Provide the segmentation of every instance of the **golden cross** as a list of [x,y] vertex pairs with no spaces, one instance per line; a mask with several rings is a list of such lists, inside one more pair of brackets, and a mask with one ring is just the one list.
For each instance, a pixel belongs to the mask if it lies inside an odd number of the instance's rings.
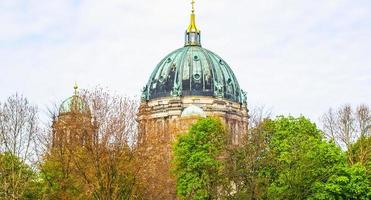
[[192,13],[194,13],[195,9],[194,8],[195,0],[192,0],[191,5],[192,3]]
[[75,82],[74,85],[74,94],[77,95],[78,91],[77,93],[78,87],[77,82]]

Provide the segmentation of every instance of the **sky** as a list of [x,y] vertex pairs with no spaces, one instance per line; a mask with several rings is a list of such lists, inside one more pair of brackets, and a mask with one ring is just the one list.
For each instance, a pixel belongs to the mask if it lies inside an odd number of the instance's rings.
[[[240,85],[247,93],[249,107],[264,106],[277,115],[303,115],[315,121],[331,107],[336,107],[346,104],[357,105],[362,103],[371,104],[371,0],[365,0],[212,0],[196,0],[196,11],[197,23],[202,32],[202,46],[215,52],[229,63],[238,80]],[[104,87],[117,94],[140,97],[140,92],[158,62],[170,52],[183,46],[185,30],[189,22],[190,6],[191,0],[13,0],[0,0],[0,103],[16,92],[24,95],[44,113],[50,107],[73,94],[73,87],[75,80],[81,88],[92,88],[98,85]]]

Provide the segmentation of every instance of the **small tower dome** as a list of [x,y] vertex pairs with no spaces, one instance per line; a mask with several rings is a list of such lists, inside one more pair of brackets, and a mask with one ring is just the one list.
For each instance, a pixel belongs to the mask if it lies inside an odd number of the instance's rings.
[[83,113],[90,114],[90,110],[88,105],[87,104],[78,94],[78,87],[76,83],[74,86],[74,95],[63,101],[59,109],[59,113],[61,114],[66,113]]

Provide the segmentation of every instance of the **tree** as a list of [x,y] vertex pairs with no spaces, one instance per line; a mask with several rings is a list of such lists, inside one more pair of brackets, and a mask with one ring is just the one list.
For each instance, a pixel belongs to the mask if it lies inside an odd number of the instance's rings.
[[251,131],[260,126],[266,119],[270,119],[272,115],[272,111],[269,107],[268,109],[264,106],[257,106],[253,107],[249,107],[249,128],[248,128],[250,132],[249,135],[252,135]]
[[29,188],[30,178],[31,174],[33,176],[32,172],[25,163],[34,163],[38,156],[34,155],[36,146],[35,141],[38,131],[38,126],[37,107],[30,104],[26,97],[16,94],[9,97],[2,105],[0,103],[0,152],[2,161],[0,163],[0,170],[2,171],[0,174],[2,190],[9,198],[14,199],[23,198],[26,192]]
[[336,145],[331,141],[326,141],[322,131],[317,128],[315,124],[303,117],[298,118],[281,116],[274,120],[266,119],[258,126],[252,129],[242,145],[233,149],[229,155],[228,168],[226,175],[232,183],[234,190],[230,190],[228,199],[344,199],[368,199],[370,190],[368,183],[366,167],[362,166],[349,166],[346,160],[346,154]]
[[32,169],[19,159],[19,158],[8,152],[4,153],[0,153],[0,199],[38,199],[39,191],[39,186],[36,173],[32,171]]
[[344,167],[340,168],[337,172],[331,175],[326,182],[316,182],[313,189],[313,195],[309,199],[317,200],[320,199],[331,199],[336,200],[334,199],[353,200],[367,200],[371,198],[371,189],[368,182],[366,175],[365,177],[366,170],[364,166],[357,164],[350,167]]
[[[345,181],[341,182],[343,189],[337,194],[329,192],[326,199],[338,199],[339,193],[344,197],[354,196],[360,199],[366,199],[369,192],[369,188],[364,186],[367,181],[365,170],[352,169],[347,165],[344,153],[333,143],[324,140],[322,132],[312,123],[303,117],[298,118],[288,117],[280,117],[274,120],[270,128],[273,128],[273,134],[270,143],[270,148],[273,153],[275,160],[268,169],[271,182],[269,185],[267,198],[272,199],[316,199],[323,190],[318,190],[319,185],[329,186],[334,183],[338,183],[339,180],[344,180],[341,177],[347,176],[350,181]],[[349,188],[354,188],[358,188],[350,191]]]
[[249,112],[249,124],[248,133],[243,136],[240,146],[229,146],[227,152],[227,158],[225,176],[228,177],[228,181],[224,186],[225,192],[229,199],[258,199],[262,197],[266,194],[267,186],[267,179],[261,176],[261,172],[264,168],[271,160],[269,157],[270,152],[269,149],[269,141],[272,133],[267,128],[267,124],[271,121],[270,118],[272,114],[271,110],[266,108],[265,106],[257,106],[251,108]]
[[257,126],[249,128],[249,134],[244,137],[241,146],[229,148],[228,154],[226,174],[229,180],[225,186],[229,199],[261,199],[266,195],[268,186],[269,180],[264,174],[264,171],[273,160],[269,146],[270,139],[272,135],[272,131],[269,127],[272,121],[268,119],[255,124]]
[[[94,137],[98,139],[91,149],[87,148],[84,156],[76,157],[80,159],[75,162],[81,164],[89,160],[91,164],[86,167],[79,168],[79,172],[85,179],[86,183],[93,183],[93,197],[96,199],[131,199],[134,195],[134,186],[136,183],[136,175],[140,167],[135,165],[135,149],[137,133],[137,125],[135,118],[138,107],[138,101],[127,97],[122,97],[117,95],[113,95],[101,88],[97,88],[90,91],[84,91],[83,95],[90,106],[97,124],[97,131]],[[89,175],[89,171],[94,173]]]
[[[366,105],[359,105],[355,110],[349,105],[345,105],[335,110],[330,107],[329,111],[322,116],[322,122],[324,131],[327,137],[332,140],[341,147],[348,150],[348,162],[351,164],[355,164],[354,158],[353,154],[352,145],[358,138],[370,136],[371,132],[371,115],[370,108]],[[366,148],[365,146],[361,148]]]
[[[136,123],[134,118],[137,107],[137,102],[133,100],[110,94],[101,88],[82,92],[82,97],[87,103],[93,116],[95,129],[91,134],[91,142],[81,145],[72,142],[57,146],[50,146],[41,166],[41,171],[46,184],[45,191],[48,199],[129,199],[134,197],[134,186],[136,182],[136,174],[139,167],[135,166],[135,153],[134,148],[136,141]],[[80,134],[79,119],[78,115],[70,115],[71,119],[76,122],[76,127],[69,132],[73,134]]]
[[192,125],[188,133],[181,135],[174,146],[174,173],[176,177],[176,185],[177,193],[181,199],[218,199],[223,181],[223,173],[224,166],[223,157],[223,153],[226,147],[227,137],[225,129],[220,120],[212,118],[205,118]]
[[36,106],[30,104],[26,97],[16,94],[9,97],[5,103],[1,107],[1,103],[0,106],[0,152],[9,152],[18,157],[23,161],[27,161],[32,162],[35,157],[34,153],[35,143],[34,144],[38,131],[38,119],[37,115],[38,111]]
[[370,184],[371,186],[371,136],[361,136],[353,145],[352,143],[351,149],[353,157],[352,159],[354,162],[359,164],[365,167],[368,178]]

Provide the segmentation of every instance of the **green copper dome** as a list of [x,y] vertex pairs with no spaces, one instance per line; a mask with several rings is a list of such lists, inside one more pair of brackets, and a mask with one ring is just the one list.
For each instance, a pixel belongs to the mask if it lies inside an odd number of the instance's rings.
[[244,103],[244,95],[234,74],[227,63],[220,57],[214,53],[208,50],[203,48],[199,45],[188,45],[171,53],[162,60],[157,66],[153,72],[146,86],[143,90],[142,100],[149,100],[161,97],[172,96],[210,96],[224,98],[236,102]]
[[61,114],[66,113],[85,113],[90,114],[90,110],[88,105],[87,104],[78,94],[78,87],[76,83],[75,82],[74,89],[74,95],[63,101],[59,109],[59,113]]
[[77,113],[90,113],[90,110],[86,103],[82,98],[77,95],[72,95],[74,96],[70,97],[64,101],[63,102],[61,105],[59,109],[59,113],[68,113],[72,112]]
[[192,5],[192,10],[190,24],[185,34],[185,46],[167,55],[157,66],[153,72],[146,86],[144,87],[142,95],[142,100],[151,100],[156,98],[172,96],[209,96],[226,99],[240,103],[246,103],[246,95],[241,89],[235,76],[228,64],[220,57],[214,53],[206,49],[201,47],[201,31],[197,28],[194,11],[194,7]]

